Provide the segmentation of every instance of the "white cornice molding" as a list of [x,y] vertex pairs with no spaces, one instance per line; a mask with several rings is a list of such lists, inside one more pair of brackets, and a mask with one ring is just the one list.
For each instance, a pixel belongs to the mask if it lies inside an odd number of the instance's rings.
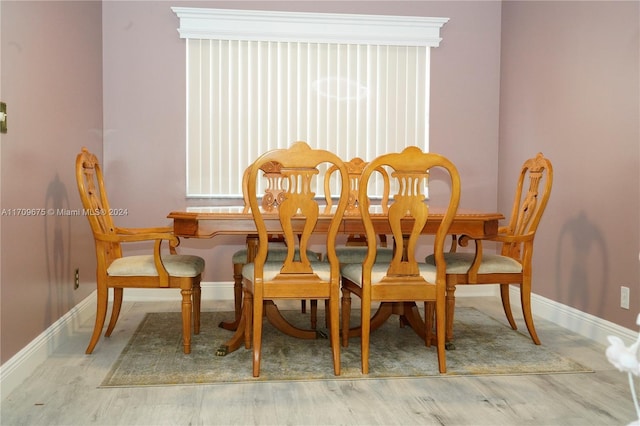
[[441,40],[440,29],[450,18],[434,18],[428,17],[311,13],[220,9],[171,7],[180,20],[179,33],[181,38],[261,41],[283,41],[360,44],[438,47]]

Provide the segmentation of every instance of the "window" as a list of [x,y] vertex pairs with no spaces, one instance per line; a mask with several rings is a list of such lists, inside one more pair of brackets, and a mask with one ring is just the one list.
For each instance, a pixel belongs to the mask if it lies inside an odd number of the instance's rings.
[[413,144],[428,150],[429,82],[430,48],[440,44],[439,30],[447,18],[429,18],[246,11],[184,8],[173,8],[180,19],[180,36],[187,39],[187,197],[241,197],[241,171],[261,153],[302,140],[317,148],[326,148],[347,160],[357,156],[366,159]]

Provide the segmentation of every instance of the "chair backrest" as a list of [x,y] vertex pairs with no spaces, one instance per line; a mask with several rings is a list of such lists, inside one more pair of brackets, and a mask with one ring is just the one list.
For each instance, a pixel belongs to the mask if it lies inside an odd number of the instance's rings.
[[[345,163],[348,171],[350,188],[348,202],[345,214],[349,215],[352,214],[359,215],[359,184],[363,169],[368,164],[363,159],[356,157]],[[327,171],[324,178],[324,193],[327,206],[331,207],[333,203],[331,189],[331,185],[333,180],[334,174],[337,170],[337,166],[332,166]],[[381,195],[381,204],[385,206],[388,202],[390,183],[389,176],[384,168],[377,168],[376,170],[381,176],[383,184],[383,191]]]
[[[250,167],[247,185],[247,197],[258,230],[259,245],[255,260],[255,269],[259,272],[266,259],[270,232],[267,228],[265,220],[269,220],[272,224],[276,219],[281,227],[287,245],[288,253],[280,274],[293,273],[313,273],[307,254],[311,236],[316,227],[321,210],[313,189],[322,183],[317,180],[323,165],[336,166],[341,177],[341,189],[337,205],[332,214],[326,233],[327,257],[331,265],[332,276],[337,278],[339,274],[339,266],[335,252],[335,241],[348,200],[349,180],[347,169],[343,162],[334,154],[328,151],[312,149],[304,142],[296,142],[290,148],[272,150],[259,157]],[[257,194],[257,180],[263,165],[272,162],[280,164],[280,172],[284,178],[283,190],[278,208],[270,211],[260,208],[259,194]],[[299,260],[295,255],[295,248],[299,249]]]
[[[284,178],[281,173],[281,165],[276,162],[267,162],[260,167],[267,184],[261,202],[262,208],[268,211],[276,209],[282,200],[284,192]],[[244,170],[242,184],[244,205],[248,210],[249,204],[247,187],[251,165]]]
[[[530,234],[534,236],[548,202],[551,192],[553,180],[553,171],[551,162],[539,152],[536,156],[525,161],[522,167],[517,184],[515,196],[510,218],[509,224],[500,231],[513,236],[520,236]],[[502,248],[502,254],[518,259],[520,258],[521,244],[515,243],[505,243]]]
[[83,213],[89,221],[94,237],[99,268],[106,268],[114,259],[122,257],[120,243],[109,241],[109,236],[116,235],[116,228],[114,224],[104,184],[102,171],[98,160],[96,156],[83,147],[76,159],[76,180],[83,207]]
[[366,195],[371,176],[380,166],[389,170],[389,176],[397,181],[389,200],[388,209],[388,224],[395,241],[404,241],[404,244],[397,244],[393,258],[387,273],[387,277],[402,277],[405,281],[409,276],[421,281],[416,251],[419,239],[428,217],[430,208],[425,195],[429,174],[435,168],[442,169],[449,178],[450,192],[448,204],[441,223],[435,235],[434,250],[439,276],[445,278],[444,244],[450,226],[457,211],[460,199],[460,178],[456,167],[450,160],[438,154],[422,152],[417,146],[405,148],[401,153],[393,153],[382,155],[371,161],[363,170],[359,190],[362,215],[368,242],[368,253],[364,263],[363,271],[370,274],[376,253],[375,233],[369,201]]
[[[363,169],[368,163],[359,157],[356,157],[345,163],[348,171],[350,188],[347,207],[345,211],[345,215],[360,215],[359,191],[360,181]],[[331,188],[334,178],[334,174],[338,168],[334,166],[328,169],[325,175],[324,182],[324,193],[327,206],[330,209],[333,203]],[[390,186],[390,180],[386,170],[380,166],[374,171],[378,172],[382,182],[382,189],[380,205],[388,205]],[[366,236],[357,234],[351,234],[347,237],[346,246],[367,246]],[[386,234],[378,235],[381,247],[387,247]]]

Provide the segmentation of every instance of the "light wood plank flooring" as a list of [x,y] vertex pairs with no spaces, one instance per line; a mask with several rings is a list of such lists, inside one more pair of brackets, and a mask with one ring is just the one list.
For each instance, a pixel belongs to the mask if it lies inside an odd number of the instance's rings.
[[[537,319],[538,334],[544,344],[594,369],[596,373],[545,375],[429,378],[425,379],[339,380],[280,383],[250,383],[219,385],[102,389],[98,387],[146,312],[162,310],[179,310],[178,303],[125,302],[120,320],[112,338],[101,338],[93,355],[83,355],[92,329],[92,323],[83,324],[82,331],[73,337],[73,343],[57,350],[26,382],[2,401],[0,422],[3,426],[26,425],[359,425],[625,425],[636,418],[626,375],[616,371],[606,360],[603,346],[543,320]],[[492,298],[459,298],[458,306],[474,306],[499,318],[503,317],[499,300]],[[231,310],[228,302],[205,302],[203,310]],[[521,317],[517,317],[519,327],[525,328]]]

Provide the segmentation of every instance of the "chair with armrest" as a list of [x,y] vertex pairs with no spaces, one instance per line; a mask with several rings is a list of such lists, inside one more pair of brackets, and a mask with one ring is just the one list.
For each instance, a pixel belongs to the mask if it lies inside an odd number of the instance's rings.
[[[460,197],[460,177],[454,164],[441,155],[422,152],[418,147],[408,147],[400,153],[385,154],[371,161],[363,170],[359,188],[360,208],[368,242],[367,256],[362,264],[353,263],[342,266],[342,344],[347,347],[350,328],[351,294],[356,294],[361,300],[361,321],[359,333],[361,337],[361,366],[363,375],[369,373],[369,346],[371,327],[371,302],[392,303],[410,310],[405,312],[406,318],[421,328],[419,335],[424,336],[425,346],[431,346],[433,318],[435,307],[438,366],[441,373],[446,372],[445,344],[445,310],[446,282],[444,256],[444,246],[447,233],[456,213]],[[397,180],[398,184],[391,202],[383,207],[388,212],[386,221],[395,241],[403,241],[403,244],[396,244],[394,255],[390,262],[376,261],[377,247],[369,201],[366,195],[371,176],[378,167],[388,168],[390,177]],[[418,262],[415,254],[420,236],[429,215],[429,208],[424,192],[430,171],[443,168],[450,180],[447,209],[435,235],[433,248],[437,261],[436,266]],[[419,319],[416,301],[424,302],[425,322]]]
[[[517,183],[509,224],[498,229],[498,235],[484,240],[501,244],[500,254],[485,253],[482,239],[474,239],[464,235],[458,237],[459,246],[467,246],[470,240],[475,244],[475,252],[451,252],[444,255],[447,265],[447,293],[454,293],[457,285],[499,284],[503,308],[511,328],[516,330],[517,326],[512,314],[509,295],[509,284],[516,284],[520,286],[520,298],[525,324],[534,343],[539,345],[540,341],[535,329],[531,309],[532,259],[535,235],[550,196],[553,180],[552,163],[540,153],[534,157],[524,161]],[[447,339],[453,338],[453,320],[454,306],[447,306]],[[435,258],[431,255],[426,258],[427,263],[433,264]],[[449,296],[449,303],[455,306],[455,299]]]
[[[111,318],[104,336],[110,336],[115,327],[121,308],[124,288],[180,288],[182,299],[183,352],[187,354],[191,352],[191,324],[195,334],[199,334],[200,322],[201,275],[204,269],[204,260],[197,256],[176,254],[175,248],[179,243],[178,238],[172,234],[172,227],[138,228],[122,228],[114,226],[101,169],[97,157],[83,147],[76,159],[76,178],[81,200],[94,237],[97,261],[97,309],[94,330],[86,354],[92,353],[100,337],[105,320],[108,304],[108,292],[111,287],[114,293]],[[123,256],[122,244],[131,242],[153,242],[152,254],[146,255]],[[163,242],[167,242],[170,253],[163,253],[161,248]]]
[[[311,149],[305,142],[296,142],[290,148],[272,150],[259,157],[250,168],[247,190],[251,209],[258,233],[258,249],[254,262],[246,265],[243,269],[244,315],[246,319],[245,338],[252,337],[253,355],[253,376],[258,377],[260,372],[264,302],[279,299],[307,299],[328,300],[329,336],[332,350],[334,374],[340,375],[339,316],[340,277],[338,260],[335,253],[335,242],[347,203],[348,189],[348,176],[346,167],[336,155],[324,150]],[[282,165],[281,172],[286,181],[286,190],[279,208],[270,215],[259,210],[259,198],[256,192],[256,182],[260,167],[268,161],[276,161]],[[324,164],[337,165],[342,180],[337,205],[326,226],[319,230],[319,216],[323,213],[313,191],[319,179],[318,175]],[[284,261],[267,260],[270,229],[268,226],[278,226],[287,243],[287,255]],[[325,237],[327,261],[315,261],[306,254],[313,232],[318,232]]]

